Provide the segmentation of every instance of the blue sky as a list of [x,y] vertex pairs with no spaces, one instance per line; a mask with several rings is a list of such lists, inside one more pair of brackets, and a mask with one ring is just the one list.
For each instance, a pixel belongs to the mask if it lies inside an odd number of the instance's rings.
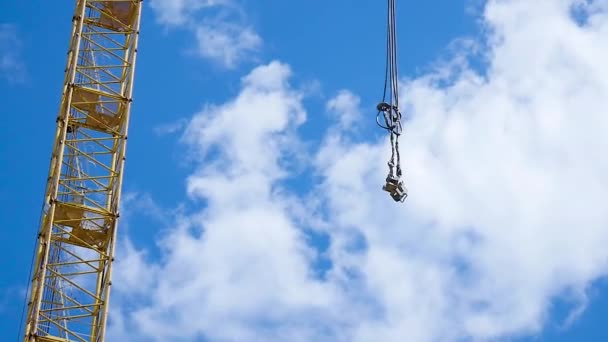
[[[398,2],[399,68],[409,118],[403,142],[407,184],[413,193],[406,204],[396,207],[381,191],[390,146],[374,122],[374,108],[381,95],[384,72],[385,4],[377,1],[303,1],[258,4],[252,1],[221,1],[207,9],[205,0],[178,2],[151,0],[144,5],[125,183],[124,219],[121,225],[111,335],[118,340],[128,330],[144,341],[146,330],[172,341],[228,340],[297,337],[363,340],[372,335],[390,340],[398,336],[433,341],[443,337],[533,341],[604,341],[608,336],[602,317],[606,317],[608,254],[601,242],[608,241],[608,218],[597,202],[608,189],[607,165],[595,152],[608,146],[604,134],[608,72],[602,59],[608,52],[599,44],[608,27],[607,2],[598,0],[577,7],[577,16],[591,19],[582,26],[568,16],[576,1],[454,1]],[[73,3],[3,2],[0,8],[0,90],[2,94],[0,204],[7,231],[0,284],[0,336],[16,337],[41,206],[63,76]],[[560,326],[577,306],[585,309],[567,329]],[[224,36],[230,44],[210,45],[210,32]],[[185,307],[202,322],[193,322],[177,312]],[[183,293],[173,304],[170,294],[184,287]],[[228,300],[260,296],[244,304]],[[451,267],[461,261],[469,273]],[[576,193],[569,202],[555,197]]]

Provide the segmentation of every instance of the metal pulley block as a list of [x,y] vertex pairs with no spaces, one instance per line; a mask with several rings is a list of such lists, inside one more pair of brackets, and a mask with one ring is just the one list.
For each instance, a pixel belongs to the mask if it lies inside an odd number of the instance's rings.
[[376,107],[379,112],[389,113],[388,114],[389,116],[393,121],[398,119],[399,117],[399,109],[396,105],[392,105],[385,102],[380,102]]
[[394,201],[399,202],[403,202],[407,197],[407,189],[404,185],[402,181],[390,175],[386,179],[386,183],[383,187],[383,190],[389,192]]
[[[376,119],[377,124],[381,127],[388,130],[397,135],[401,135],[401,124],[400,122],[401,118],[401,114],[398,107],[396,105],[392,105],[385,102],[380,102],[377,106],[378,113]],[[380,123],[379,119],[381,112],[384,118],[384,124]]]
[[391,109],[391,105],[387,104],[389,103],[382,102],[377,105],[377,110],[380,111],[385,112],[389,112]]

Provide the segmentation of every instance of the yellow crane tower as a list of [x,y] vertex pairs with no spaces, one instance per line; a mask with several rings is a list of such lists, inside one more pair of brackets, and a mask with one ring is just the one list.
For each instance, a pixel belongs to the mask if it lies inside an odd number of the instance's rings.
[[63,341],[104,342],[108,310],[124,164],[142,5],[141,0],[76,0],[70,44],[56,131],[35,253],[25,325],[24,342],[52,342]]

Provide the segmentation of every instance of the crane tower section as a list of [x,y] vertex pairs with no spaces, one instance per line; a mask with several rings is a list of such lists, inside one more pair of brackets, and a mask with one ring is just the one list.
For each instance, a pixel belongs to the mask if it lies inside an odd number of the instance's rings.
[[25,327],[25,342],[56,342],[61,341],[104,342],[109,302],[124,164],[142,5],[141,0],[77,0],[73,20],[71,38],[55,137],[35,253]]

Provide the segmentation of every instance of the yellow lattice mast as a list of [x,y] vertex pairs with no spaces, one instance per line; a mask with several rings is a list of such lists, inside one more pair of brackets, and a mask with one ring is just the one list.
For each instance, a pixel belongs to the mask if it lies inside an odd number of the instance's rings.
[[104,341],[110,293],[112,266],[115,247],[118,214],[124,163],[142,4],[140,0],[117,0],[109,1],[77,0],[60,109],[57,119],[57,128],[45,196],[43,213],[39,232],[25,326],[25,342],[76,341]]

